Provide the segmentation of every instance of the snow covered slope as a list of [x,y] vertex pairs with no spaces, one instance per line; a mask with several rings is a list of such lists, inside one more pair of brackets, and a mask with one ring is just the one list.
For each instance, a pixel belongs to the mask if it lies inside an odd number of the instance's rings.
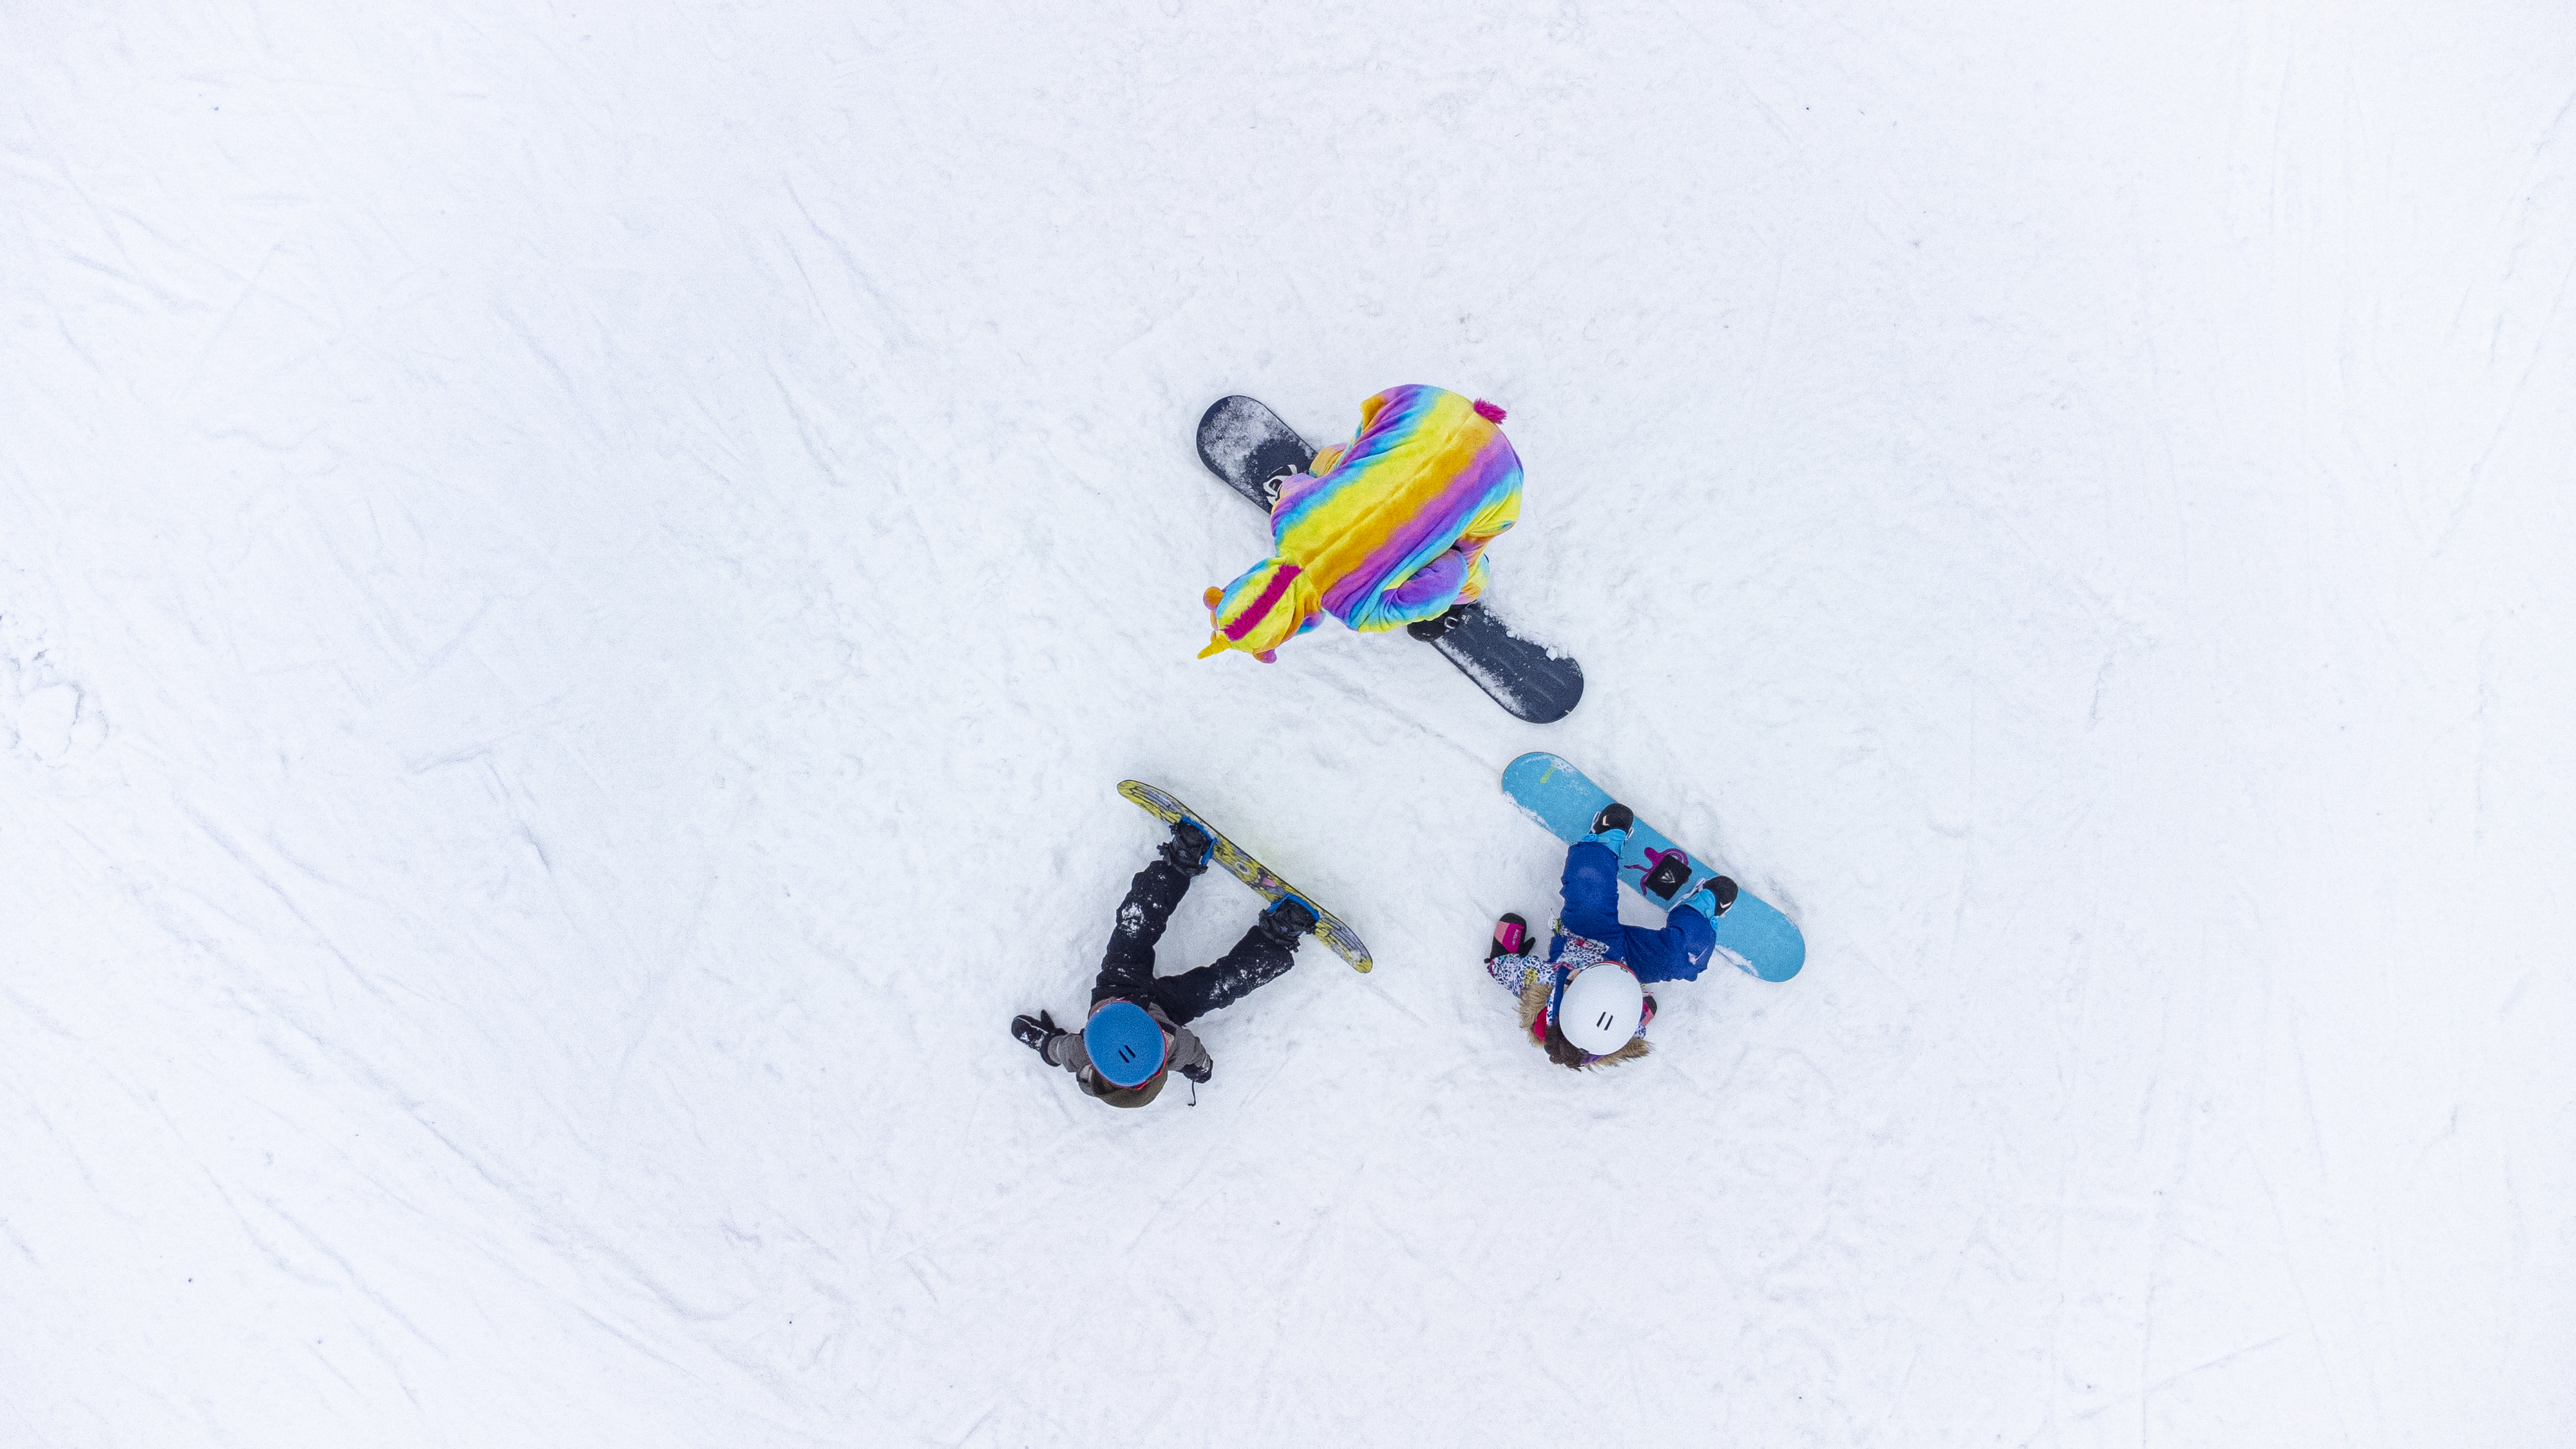
[[[2576,437],[2576,12],[2561,4],[1156,4],[336,6],[146,3],[0,12],[0,1347],[0,1441],[31,1445],[2552,1444],[2576,1422],[2576,1090],[2568,1076]],[[1198,660],[1201,593],[1261,555],[1260,521],[1201,473],[1189,431],[1209,399],[1248,391],[1319,439],[1407,380],[1501,400],[1530,476],[1523,525],[1494,548],[1497,608],[1584,660],[1588,698],[1561,726],[1520,726],[1422,646],[1325,631],[1261,665]],[[1505,760],[1559,750],[1799,918],[1812,955],[1786,987],[1719,972],[1668,993],[1649,1062],[1577,1079],[1521,1045],[1475,958],[1496,912],[1549,912],[1560,851],[1494,788]],[[1076,1011],[1150,823],[1113,793],[1125,775],[1167,785],[1348,917],[1378,956],[1365,978],[1323,953],[1206,1026],[1216,1077],[1141,1114],[1101,1110],[1006,1036],[1014,1010]],[[1210,877],[1166,938],[1174,968],[1222,950],[1255,902]]]

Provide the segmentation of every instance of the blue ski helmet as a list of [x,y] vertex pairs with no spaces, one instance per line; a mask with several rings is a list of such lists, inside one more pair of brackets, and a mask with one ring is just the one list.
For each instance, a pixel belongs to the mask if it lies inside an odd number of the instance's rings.
[[1153,1078],[1163,1067],[1167,1044],[1160,1025],[1141,1007],[1130,1001],[1116,1000],[1105,1003],[1091,1015],[1084,1030],[1084,1046],[1091,1065],[1102,1078],[1121,1088],[1134,1088]]

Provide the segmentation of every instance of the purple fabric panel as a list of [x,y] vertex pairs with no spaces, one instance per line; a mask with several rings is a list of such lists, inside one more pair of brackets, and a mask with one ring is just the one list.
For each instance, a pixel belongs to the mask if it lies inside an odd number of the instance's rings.
[[1496,449],[1480,450],[1473,464],[1402,525],[1359,566],[1326,591],[1324,606],[1347,623],[1356,622],[1354,614],[1383,590],[1407,558],[1435,543],[1444,550],[1461,536],[1466,523],[1489,501],[1498,471]]
[[1454,547],[1440,555],[1387,596],[1386,602],[1398,609],[1409,611],[1434,599],[1452,599],[1463,584],[1469,564],[1467,556]]

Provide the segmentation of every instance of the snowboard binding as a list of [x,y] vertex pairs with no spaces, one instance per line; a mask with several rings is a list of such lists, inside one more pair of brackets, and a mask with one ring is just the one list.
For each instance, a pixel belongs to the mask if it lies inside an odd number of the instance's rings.
[[1313,908],[1293,894],[1285,894],[1260,914],[1259,923],[1271,935],[1292,947],[1302,937],[1315,929],[1319,918]]
[[1407,632],[1413,638],[1426,642],[1438,641],[1466,621],[1469,605],[1453,605],[1450,609],[1435,618],[1413,622],[1406,626]]
[[1169,837],[1158,849],[1158,854],[1163,861],[1190,877],[1196,877],[1207,869],[1213,854],[1213,840],[1210,834],[1194,820],[1184,817],[1171,823]]
[[1670,907],[1677,894],[1693,874],[1693,866],[1685,852],[1675,850],[1662,853],[1639,883],[1640,890],[1652,899]]

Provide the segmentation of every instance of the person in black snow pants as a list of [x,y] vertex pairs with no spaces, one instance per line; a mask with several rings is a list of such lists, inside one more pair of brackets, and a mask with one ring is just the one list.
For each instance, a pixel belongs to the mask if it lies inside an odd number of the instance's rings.
[[1293,965],[1296,946],[1318,921],[1312,908],[1291,895],[1265,909],[1233,949],[1214,962],[1170,978],[1154,976],[1154,948],[1192,881],[1207,869],[1213,850],[1213,837],[1193,820],[1175,822],[1156,859],[1135,875],[1123,901],[1093,990],[1089,1017],[1079,1033],[1060,1029],[1047,1011],[1014,1017],[1012,1035],[1047,1062],[1073,1073],[1082,1092],[1115,1107],[1140,1107],[1156,1099],[1173,1069],[1197,1084],[1209,1081],[1213,1060],[1188,1024],[1282,975]]

